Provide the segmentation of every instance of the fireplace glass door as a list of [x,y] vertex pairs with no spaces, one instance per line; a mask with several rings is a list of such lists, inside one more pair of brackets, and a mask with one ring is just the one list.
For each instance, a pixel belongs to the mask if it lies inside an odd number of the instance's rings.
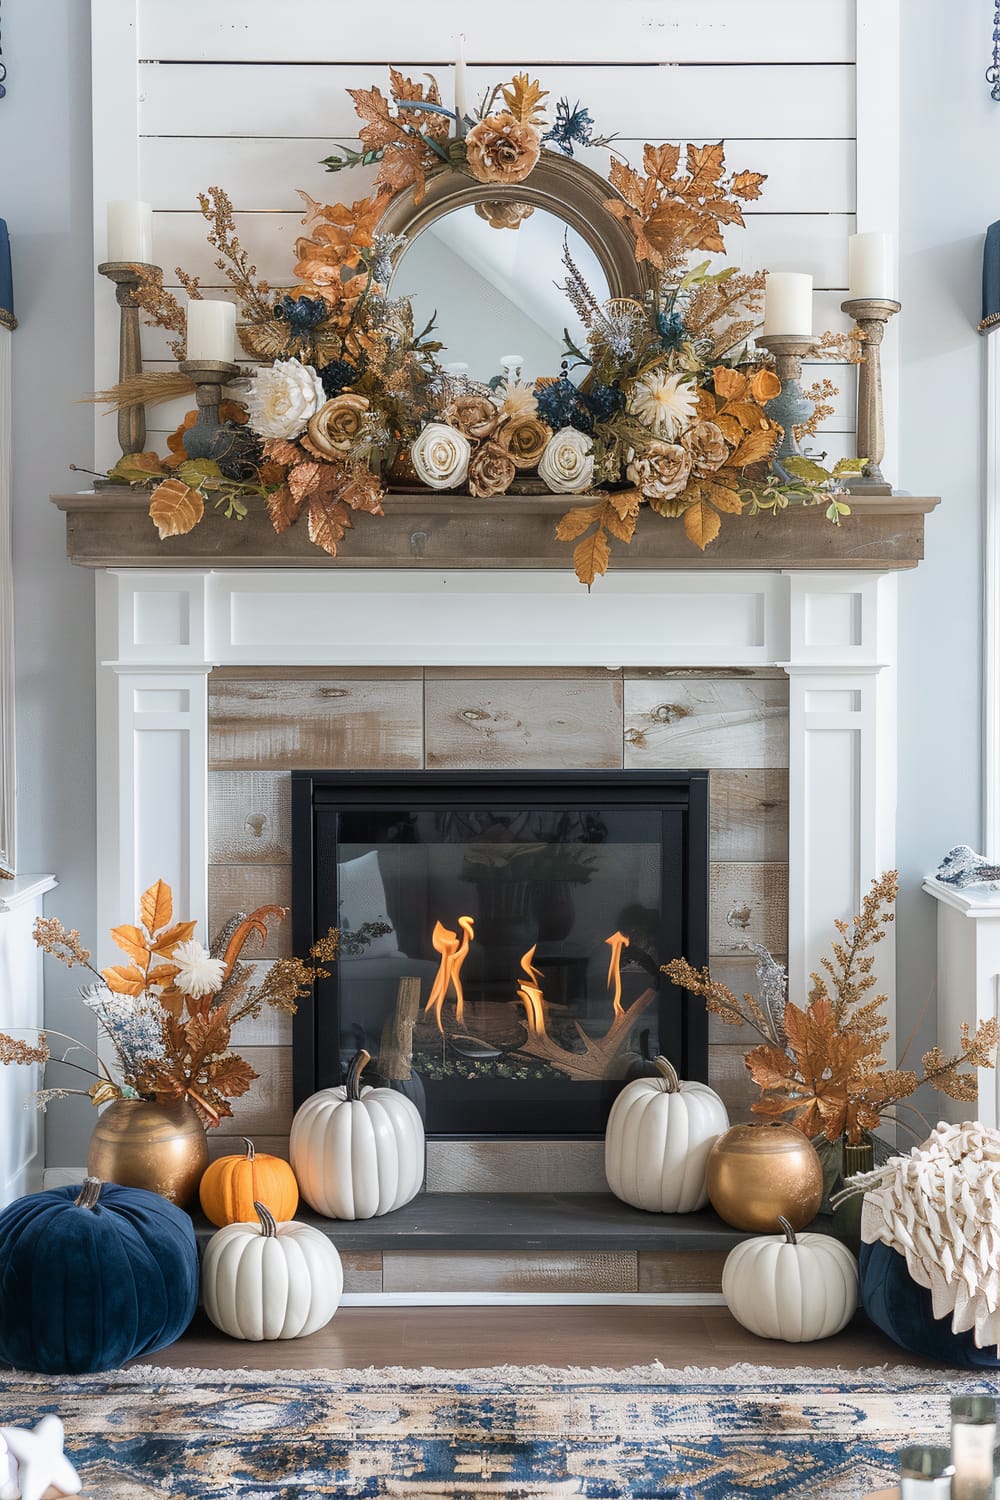
[[351,1057],[362,1047],[372,1058],[365,1081],[400,1088],[419,1105],[430,1135],[559,1137],[597,1135],[624,1080],[649,1070],[658,1051],[668,1054],[684,1076],[704,1078],[707,1046],[703,1007],[666,984],[659,965],[682,953],[700,964],[705,958],[708,819],[706,773],[551,773],[293,774],[293,925],[298,953],[334,925],[341,933],[341,957],[295,1022],[296,1095],[341,1082]]

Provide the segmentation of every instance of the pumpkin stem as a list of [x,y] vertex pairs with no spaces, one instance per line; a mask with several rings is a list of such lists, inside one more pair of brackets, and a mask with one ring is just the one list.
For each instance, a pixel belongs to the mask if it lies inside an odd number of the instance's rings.
[[277,1233],[277,1226],[274,1217],[266,1207],[259,1202],[255,1201],[253,1206],[260,1222],[262,1237],[275,1237]]
[[245,1160],[252,1162],[255,1160],[255,1147],[253,1141],[247,1138],[242,1138],[246,1149],[245,1156]]
[[356,1102],[361,1099],[361,1077],[372,1056],[362,1048],[354,1057],[349,1066],[346,1082],[346,1096],[349,1101]]
[[797,1245],[797,1240],[794,1230],[790,1222],[784,1216],[778,1216],[778,1223],[785,1235],[787,1244],[792,1245]]
[[89,1176],[83,1180],[79,1194],[74,1201],[74,1205],[92,1210],[96,1209],[103,1184],[100,1178]]
[[671,1094],[679,1091],[679,1077],[676,1069],[670,1060],[659,1054],[654,1060],[654,1065],[661,1078],[663,1091]]

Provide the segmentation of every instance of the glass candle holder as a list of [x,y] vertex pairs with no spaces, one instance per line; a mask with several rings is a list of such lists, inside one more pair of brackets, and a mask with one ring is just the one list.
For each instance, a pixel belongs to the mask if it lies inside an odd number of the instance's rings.
[[994,1449],[996,1434],[996,1399],[988,1396],[952,1397],[951,1404],[952,1434],[952,1461],[954,1468],[951,1492],[952,1500],[994,1500]]
[[903,1448],[900,1453],[901,1500],[947,1500],[951,1495],[953,1469],[950,1449],[945,1447],[916,1445]]

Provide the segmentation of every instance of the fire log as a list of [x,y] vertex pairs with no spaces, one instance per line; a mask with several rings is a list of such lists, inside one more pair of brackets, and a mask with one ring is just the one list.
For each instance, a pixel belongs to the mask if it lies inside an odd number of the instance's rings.
[[410,1079],[412,1072],[413,1032],[420,1008],[420,979],[413,976],[405,976],[399,980],[395,1007],[382,1029],[377,1066],[378,1075],[387,1081],[404,1081]]

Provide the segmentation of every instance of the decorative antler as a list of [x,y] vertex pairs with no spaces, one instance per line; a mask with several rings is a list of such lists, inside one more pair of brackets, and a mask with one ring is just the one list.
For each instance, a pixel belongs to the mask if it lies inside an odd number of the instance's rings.
[[596,1040],[587,1035],[578,1022],[574,1023],[584,1046],[583,1052],[576,1052],[562,1047],[550,1037],[544,1029],[533,1022],[529,1011],[529,1038],[518,1050],[519,1054],[540,1058],[572,1078],[586,1080],[602,1080],[617,1077],[617,1066],[635,1023],[656,997],[654,989],[648,989],[626,1009],[616,1016],[607,1034]]

